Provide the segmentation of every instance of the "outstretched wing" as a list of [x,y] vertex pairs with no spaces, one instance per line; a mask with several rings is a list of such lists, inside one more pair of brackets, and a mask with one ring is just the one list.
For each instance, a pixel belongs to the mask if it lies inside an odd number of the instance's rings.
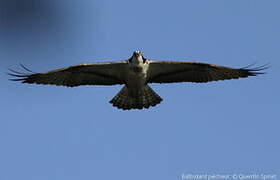
[[254,68],[250,68],[246,67],[237,69],[221,66],[203,63],[195,62],[188,62],[166,61],[149,61],[148,79],[148,83],[164,83],[187,82],[194,82],[198,83],[214,81],[220,80],[233,79],[244,78],[250,76],[255,76],[259,74],[264,74],[260,71],[268,68],[267,63],[266,65]]
[[[17,81],[21,81],[22,83],[39,84],[46,84],[62,86],[67,86],[71,87],[83,85],[107,85],[124,84],[128,70],[128,66],[126,61],[119,61],[121,62],[98,63],[92,63],[84,64],[73,66],[66,67],[59,69],[54,70],[43,73],[34,73],[26,74],[15,71],[10,69],[11,73],[8,74],[17,78],[11,80]],[[23,66],[22,66],[26,71],[32,72]]]

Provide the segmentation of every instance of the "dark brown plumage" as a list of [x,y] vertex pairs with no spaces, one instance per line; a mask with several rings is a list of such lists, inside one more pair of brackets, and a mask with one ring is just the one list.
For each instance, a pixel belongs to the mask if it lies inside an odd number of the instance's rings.
[[43,73],[35,73],[25,67],[26,66],[20,65],[31,74],[27,74],[15,71],[11,69],[9,70],[13,73],[7,73],[10,75],[16,77],[16,79],[10,79],[16,81],[21,81],[22,83],[52,85],[73,87],[83,85],[108,85],[123,84],[125,83],[124,79],[125,73],[127,69],[125,62],[113,62],[111,63],[92,63],[70,66],[50,71]]
[[167,61],[152,61],[149,66],[150,70],[150,75],[147,83],[166,83],[187,82],[204,83],[212,81],[225,80],[243,78],[250,76],[255,76],[260,74],[264,74],[264,72],[259,72],[268,68],[268,64],[261,66],[253,68],[246,67],[237,69],[228,67],[196,62],[189,62]]

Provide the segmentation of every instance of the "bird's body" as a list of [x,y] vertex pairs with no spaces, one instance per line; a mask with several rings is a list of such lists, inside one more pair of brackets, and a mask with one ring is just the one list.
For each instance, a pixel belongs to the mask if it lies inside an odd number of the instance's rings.
[[139,51],[136,51],[135,53],[134,51],[134,55],[130,61],[129,66],[126,84],[129,90],[129,94],[132,96],[136,96],[138,91],[138,89],[140,89],[146,84],[146,80],[148,68],[148,64],[147,60],[145,63]]
[[136,109],[149,108],[150,106],[154,106],[162,101],[162,99],[147,85],[147,81],[149,65],[149,61],[144,59],[141,52],[139,51],[135,51],[133,55],[128,61],[128,65],[129,67],[127,73],[127,79],[125,83],[125,87],[109,102],[112,103],[114,107],[115,106],[122,109]]
[[[221,80],[241,78],[261,74],[263,73],[258,71],[266,69],[266,65],[251,69],[247,68],[241,68],[237,69],[221,66],[195,62],[171,61],[156,61],[145,59],[141,51],[135,51],[132,56],[132,57],[127,60],[117,62],[101,63],[93,63],[71,66],[43,73],[37,73],[25,74],[11,70],[13,73],[11,75],[19,78],[11,80],[21,81],[24,83],[47,84],[59,85],[73,87],[83,85],[108,85],[123,84],[125,85],[121,90],[110,102],[115,106],[121,109],[142,109],[159,104],[163,99],[148,86],[148,83],[164,83],[187,82],[207,82]],[[22,66],[26,70],[32,72],[23,66]]]

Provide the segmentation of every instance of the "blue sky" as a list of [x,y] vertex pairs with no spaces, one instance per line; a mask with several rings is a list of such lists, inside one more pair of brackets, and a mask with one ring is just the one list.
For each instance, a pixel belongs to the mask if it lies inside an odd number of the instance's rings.
[[[168,1],[132,0],[86,0],[36,1],[2,0],[0,31],[0,80],[1,84],[0,103],[0,180],[24,179],[28,180],[123,179],[159,179],[163,180],[180,179],[182,174],[217,173],[223,174],[244,173],[257,173],[278,174],[280,167],[279,97],[280,39],[280,2],[276,0],[236,0],[232,1],[216,0],[207,1],[187,0]],[[189,83],[161,85],[152,83],[153,88],[164,100],[159,106],[146,110],[122,111],[111,106],[108,102],[121,88],[121,86],[106,87],[102,86],[88,86],[73,88],[22,84],[9,81],[6,73],[8,68],[20,70],[19,62],[37,72],[42,72],[66,66],[87,62],[112,61],[122,60],[130,57],[133,51],[138,49],[144,51],[145,57],[156,60],[177,60],[196,61],[235,67],[243,67],[255,62],[260,65],[270,62],[271,66],[265,75],[243,79],[203,84],[193,84]]]

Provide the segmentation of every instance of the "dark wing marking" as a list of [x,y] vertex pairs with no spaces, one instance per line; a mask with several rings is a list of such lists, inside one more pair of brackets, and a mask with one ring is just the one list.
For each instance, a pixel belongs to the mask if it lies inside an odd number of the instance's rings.
[[73,66],[66,67],[59,69],[54,70],[43,73],[35,73],[28,69],[21,64],[22,68],[29,72],[30,74],[21,73],[10,69],[11,73],[7,73],[16,78],[10,80],[17,81],[21,81],[22,83],[39,84],[46,84],[62,86],[68,86],[70,87],[84,85],[107,85],[124,84],[127,74],[128,66],[126,61],[121,61],[119,62],[97,63],[92,63],[84,64]]
[[198,83],[214,81],[230,79],[234,79],[243,78],[250,76],[254,76],[265,73],[263,72],[259,72],[268,68],[268,64],[254,68],[247,67],[236,69],[228,67],[221,66],[210,64],[195,62],[188,62],[166,61],[150,61],[148,73],[148,83],[164,83],[187,82],[194,82]]

